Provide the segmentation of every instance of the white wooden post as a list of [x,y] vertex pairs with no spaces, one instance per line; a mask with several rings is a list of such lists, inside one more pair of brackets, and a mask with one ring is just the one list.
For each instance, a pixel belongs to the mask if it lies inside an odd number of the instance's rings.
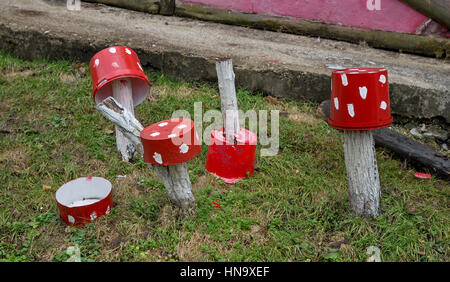
[[[177,165],[165,166],[160,166],[148,164],[150,168],[153,168],[164,185],[168,196],[171,202],[186,211],[191,212],[196,206],[195,199],[192,192],[192,186],[190,180],[186,163],[182,163]],[[143,154],[143,148],[140,137],[140,132],[144,129],[141,124],[128,109],[125,108],[112,97],[109,97],[101,103],[97,105],[97,109],[108,119],[115,124],[117,129],[122,133],[127,142],[135,147],[138,154],[142,156]]]
[[238,110],[237,100],[235,88],[235,75],[233,70],[232,59],[227,58],[221,59],[216,62],[216,70],[218,78],[219,87],[221,102],[221,107],[224,124],[224,132],[227,142],[231,143],[235,143],[235,135],[239,134],[240,130]]
[[[132,88],[130,79],[126,78],[113,81],[112,85],[113,93],[114,98],[125,108],[134,116],[134,108],[132,94]],[[118,150],[122,156],[122,160],[127,162],[132,159],[136,156],[136,149],[130,142],[123,134],[116,125],[116,142]]]
[[347,172],[350,206],[353,212],[359,215],[371,217],[380,215],[380,183],[373,137],[371,131],[356,131],[346,130],[344,133],[344,145],[345,163]]

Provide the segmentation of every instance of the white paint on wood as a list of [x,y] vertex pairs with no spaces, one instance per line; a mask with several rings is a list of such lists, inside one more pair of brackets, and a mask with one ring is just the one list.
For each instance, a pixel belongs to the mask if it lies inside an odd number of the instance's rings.
[[112,97],[107,97],[102,103],[98,104],[96,108],[109,120],[115,124],[117,129],[124,135],[133,146],[139,155],[142,155],[143,151],[140,136],[140,132],[144,129],[140,122],[136,118],[135,120],[134,114],[125,108]]
[[366,216],[379,216],[380,194],[380,184],[376,157],[373,137],[371,131],[352,131],[348,130],[344,132],[344,145],[345,163],[347,172],[350,206],[355,214]]
[[[132,88],[130,79],[119,79],[114,81],[113,81],[112,85],[114,98],[125,108],[132,114],[134,115],[134,111],[132,93]],[[135,157],[135,151],[136,151],[130,141],[124,136],[120,130],[116,126],[116,142],[118,151],[121,153],[123,161],[129,161]]]
[[[169,166],[160,166],[148,164],[153,168],[164,185],[169,199],[177,206],[181,208],[185,211],[190,212],[196,207],[195,199],[192,192],[192,187],[189,176],[186,163]],[[140,133],[143,129],[143,127],[137,119],[126,109],[121,105],[112,97],[109,97],[101,103],[97,105],[97,109],[108,119],[115,124],[124,135],[137,149],[138,152],[141,156],[143,153],[143,149],[140,137]]]
[[235,135],[239,134],[240,130],[238,110],[237,100],[235,88],[235,75],[233,70],[232,61],[231,59],[224,59],[216,62],[216,70],[218,78],[219,87],[221,102],[221,107],[224,124],[224,132],[227,142],[231,143],[235,143]]

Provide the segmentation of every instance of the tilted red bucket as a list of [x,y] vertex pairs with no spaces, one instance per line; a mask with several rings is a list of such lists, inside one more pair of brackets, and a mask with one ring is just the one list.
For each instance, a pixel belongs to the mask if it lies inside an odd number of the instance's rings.
[[112,82],[118,79],[129,78],[131,81],[133,97],[133,104],[135,106],[143,102],[148,95],[150,90],[150,83],[135,52],[130,48],[122,46],[113,46],[102,50],[93,56],[89,64],[93,87],[92,90],[94,100],[96,104],[100,103],[109,96],[113,96]]

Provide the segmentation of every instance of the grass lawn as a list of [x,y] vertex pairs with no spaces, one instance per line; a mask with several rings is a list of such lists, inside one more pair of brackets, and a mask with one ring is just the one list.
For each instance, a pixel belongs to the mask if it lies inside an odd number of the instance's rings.
[[[289,101],[267,99],[263,95],[238,89],[239,108],[243,110],[280,109],[280,153],[273,157],[262,157],[257,153],[257,169],[253,178],[228,185],[210,175],[204,167],[207,149],[205,144],[200,155],[189,162],[188,167],[198,208],[190,218],[181,218],[168,201],[163,185],[141,159],[134,164],[122,162],[116,150],[114,128],[95,108],[91,93],[91,85],[88,65],[70,62],[22,61],[0,52],[0,261],[66,261],[69,257],[65,251],[70,246],[79,245],[83,261],[363,261],[367,259],[366,249],[372,245],[380,248],[382,261],[449,261],[449,183],[435,178],[424,180],[415,178],[413,170],[407,169],[387,151],[376,149],[382,190],[382,216],[369,220],[352,215],[349,210],[343,150],[343,134],[329,127],[327,123],[315,117],[315,105]],[[147,72],[152,84],[151,97],[135,109],[137,118],[146,126],[171,117],[173,110],[186,109],[193,117],[194,102],[202,101],[204,110],[220,108],[217,85],[176,82],[159,73]],[[55,197],[57,188],[76,177],[99,176],[107,178],[113,185],[114,207],[111,214],[81,228],[69,227],[60,219]],[[213,205],[212,201],[221,204],[220,209]],[[44,184],[52,189],[43,189]]]

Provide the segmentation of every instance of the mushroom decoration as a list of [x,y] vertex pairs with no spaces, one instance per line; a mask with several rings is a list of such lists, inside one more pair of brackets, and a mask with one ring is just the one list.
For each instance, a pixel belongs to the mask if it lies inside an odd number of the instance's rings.
[[151,164],[164,184],[166,188],[169,199],[176,205],[184,209],[189,209],[195,206],[195,200],[193,195],[186,162],[198,155],[201,151],[201,145],[192,120],[181,118],[176,118],[159,122],[149,126],[140,132],[140,135],[144,153],[144,162]]
[[69,225],[83,225],[92,221],[102,216],[109,214],[113,205],[112,196],[112,184],[107,180],[100,177],[82,177],[71,181],[61,186],[56,193],[56,199],[60,213],[60,217]]
[[218,77],[222,113],[224,124],[222,129],[212,131],[210,144],[207,155],[206,168],[208,171],[222,179],[227,183],[235,183],[243,178],[253,176],[254,169],[257,138],[256,134],[244,128],[240,128],[236,93],[235,88],[235,76],[232,64],[232,60],[228,58],[223,58],[216,61],[216,69]]
[[[150,83],[144,72],[136,53],[130,48],[122,46],[113,46],[102,50],[93,56],[90,62],[90,70],[93,88],[92,89],[93,97],[96,104],[100,103],[106,98],[112,96],[131,113],[134,115],[134,107],[143,102],[149,93],[150,89]],[[121,154],[124,161],[128,161],[134,158],[136,154],[136,149],[116,126],[116,141],[118,150]]]
[[334,128],[344,130],[344,150],[349,189],[349,197],[351,209],[357,214],[365,216],[378,216],[380,212],[380,184],[373,138],[371,130],[389,126],[393,120],[390,111],[389,90],[387,70],[380,68],[351,68],[332,72],[332,88],[329,123]]
[[138,154],[144,156],[144,161],[155,170],[166,189],[169,199],[176,205],[185,211],[189,212],[195,208],[195,200],[192,192],[192,188],[187,168],[186,162],[199,154],[201,150],[201,145],[192,120],[186,119],[172,119],[159,122],[149,126],[144,129],[140,122],[125,108],[112,97],[108,97],[104,101],[97,105],[97,109],[108,119],[115,124],[128,140],[137,150]]

